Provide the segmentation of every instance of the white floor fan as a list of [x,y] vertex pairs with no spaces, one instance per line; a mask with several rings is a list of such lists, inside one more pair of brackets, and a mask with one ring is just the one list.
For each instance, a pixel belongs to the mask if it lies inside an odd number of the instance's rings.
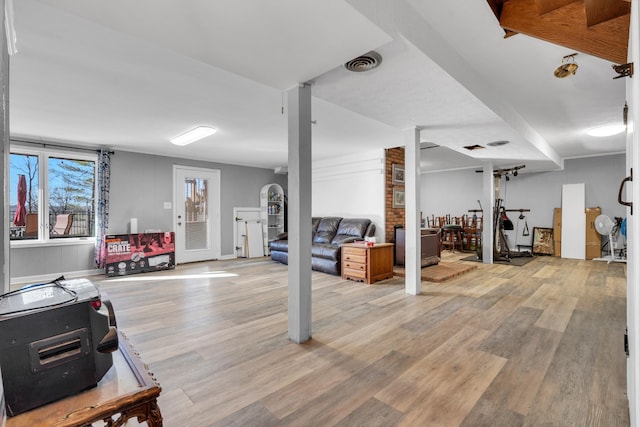
[[615,244],[614,235],[617,237],[619,230],[614,221],[612,221],[610,217],[606,215],[600,215],[595,218],[594,224],[597,232],[604,236],[608,236],[609,241],[608,242],[609,250],[610,254],[608,256],[592,259],[595,261],[607,261],[607,263],[616,262],[626,262],[626,258],[620,257],[616,257],[614,249]]

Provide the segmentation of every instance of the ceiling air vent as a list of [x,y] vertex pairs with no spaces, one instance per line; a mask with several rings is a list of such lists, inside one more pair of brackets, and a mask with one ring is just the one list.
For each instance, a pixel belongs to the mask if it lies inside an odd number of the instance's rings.
[[345,63],[344,66],[347,70],[354,72],[363,72],[372,70],[376,68],[381,64],[382,60],[382,56],[378,53],[374,51],[371,51],[367,53],[351,60]]
[[487,143],[487,146],[496,147],[505,145],[509,143],[509,141],[503,140],[498,140],[500,141],[495,141]]

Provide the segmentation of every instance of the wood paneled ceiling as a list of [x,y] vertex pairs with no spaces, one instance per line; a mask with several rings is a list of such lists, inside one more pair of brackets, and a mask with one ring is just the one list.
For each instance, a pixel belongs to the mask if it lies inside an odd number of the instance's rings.
[[520,33],[620,64],[628,63],[627,58],[631,4],[629,0],[487,0],[505,33],[505,38]]

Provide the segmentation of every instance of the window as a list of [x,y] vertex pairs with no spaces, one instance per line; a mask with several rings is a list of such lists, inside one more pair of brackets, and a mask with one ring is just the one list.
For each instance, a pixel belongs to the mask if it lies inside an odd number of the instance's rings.
[[95,211],[96,155],[55,151],[45,149],[37,150],[19,147],[12,149],[10,156],[10,237],[11,241],[32,241],[45,242],[60,239],[95,237]]

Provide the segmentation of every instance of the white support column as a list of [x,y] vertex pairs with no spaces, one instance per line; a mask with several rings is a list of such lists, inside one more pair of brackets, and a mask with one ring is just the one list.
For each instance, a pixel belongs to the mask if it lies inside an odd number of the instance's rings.
[[312,146],[311,127],[311,87],[306,84],[290,90],[288,94],[288,240],[288,338],[296,343],[302,343],[311,338],[311,317],[312,309],[311,290],[311,203],[312,199],[311,170],[311,150]]
[[11,220],[9,207],[10,203],[9,197],[10,193],[8,190],[10,181],[9,174],[9,157],[10,151],[9,138],[10,134],[9,127],[9,58],[7,44],[5,16],[5,0],[0,0],[0,31],[1,35],[0,40],[0,129],[0,160],[3,166],[0,176],[0,188],[3,188],[3,202],[0,208],[0,219],[2,223],[0,226],[0,235],[2,239],[2,244],[0,247],[0,284],[4,293],[9,291],[10,281],[10,250],[9,225]]
[[420,216],[420,132],[418,128],[405,130],[405,293],[413,295],[418,295],[421,291],[421,264],[420,259],[421,255]]
[[483,162],[483,173],[482,177],[483,187],[483,193],[482,202],[483,216],[482,247],[483,264],[493,264],[493,252],[495,232],[493,221],[493,209],[495,202],[495,186],[493,172],[493,162]]

